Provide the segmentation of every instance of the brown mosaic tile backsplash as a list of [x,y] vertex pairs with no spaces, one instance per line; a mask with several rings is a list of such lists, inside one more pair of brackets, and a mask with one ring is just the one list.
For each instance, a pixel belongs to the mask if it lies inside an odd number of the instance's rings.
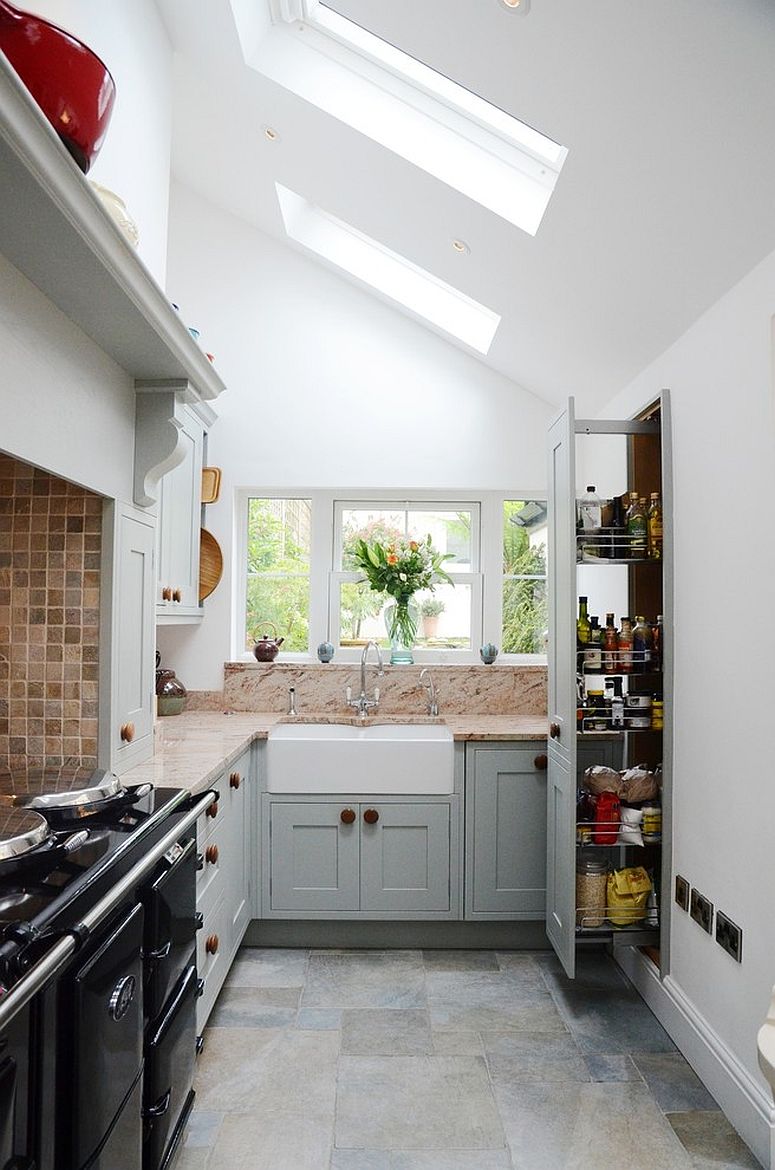
[[58,767],[72,764],[97,765],[98,673],[102,498],[0,452],[0,765]]

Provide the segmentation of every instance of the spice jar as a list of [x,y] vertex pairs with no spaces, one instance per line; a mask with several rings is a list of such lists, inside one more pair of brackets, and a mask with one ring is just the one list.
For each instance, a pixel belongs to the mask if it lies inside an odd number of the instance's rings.
[[605,919],[608,862],[594,857],[586,857],[580,854],[577,859],[576,876],[576,921],[578,926],[589,927],[601,927]]

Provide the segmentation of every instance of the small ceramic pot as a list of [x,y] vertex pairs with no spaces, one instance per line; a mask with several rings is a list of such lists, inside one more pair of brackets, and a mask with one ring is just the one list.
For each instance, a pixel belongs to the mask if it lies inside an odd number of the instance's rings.
[[88,180],[108,213],[130,243],[136,249],[139,244],[139,231],[136,223],[129,213],[122,199],[114,192],[100,185],[93,180]]
[[157,698],[157,708],[159,716],[168,716],[181,714],[184,708],[188,691],[172,670],[157,668],[155,689]]
[[486,664],[493,664],[495,661],[499,652],[498,647],[491,643],[486,643],[481,647],[479,652],[482,662]]
[[334,656],[335,648],[330,642],[322,642],[317,648],[317,656],[321,663],[330,663]]

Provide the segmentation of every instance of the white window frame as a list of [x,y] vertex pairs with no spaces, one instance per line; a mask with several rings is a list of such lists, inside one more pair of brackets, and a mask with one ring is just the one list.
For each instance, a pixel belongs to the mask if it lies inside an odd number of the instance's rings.
[[[338,647],[338,580],[359,580],[358,573],[346,573],[334,567],[341,563],[341,548],[336,548],[337,517],[346,508],[395,504],[401,507],[436,507],[447,511],[479,504],[472,519],[472,571],[475,565],[478,546],[478,570],[453,576],[472,585],[472,645],[470,650],[414,649],[417,663],[480,663],[479,646],[489,640],[500,646],[502,630],[503,574],[502,523],[505,500],[546,499],[546,488],[455,492],[411,490],[401,499],[397,492],[378,489],[326,489],[302,487],[254,487],[236,489],[233,523],[233,557],[232,661],[249,662],[254,658],[245,647],[247,583],[247,501],[252,498],[308,499],[312,501],[310,556],[309,652],[283,652],[283,661],[316,662],[316,647],[325,640],[335,644],[335,662],[358,661],[362,650],[355,647]],[[497,661],[510,664],[546,664],[545,654],[501,654]]]

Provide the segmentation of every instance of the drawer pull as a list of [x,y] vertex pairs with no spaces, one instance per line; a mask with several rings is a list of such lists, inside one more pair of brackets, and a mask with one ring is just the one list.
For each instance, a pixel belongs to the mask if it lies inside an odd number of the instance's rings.
[[548,758],[546,754],[539,754],[534,759],[534,765],[537,770],[546,770],[548,766]]
[[241,782],[241,777],[240,773],[235,771],[230,774],[229,781],[230,787],[234,790],[239,790]]
[[172,592],[172,600],[175,602],[180,603],[182,599],[182,592],[180,588],[175,588]]
[[219,938],[217,934],[212,934],[206,939],[205,948],[207,955],[214,955],[218,952],[219,946]]
[[172,592],[171,587],[167,586],[162,588],[162,601],[172,601]]
[[216,800],[207,808],[206,815],[211,818],[215,818],[218,813],[218,801]]
[[219,850],[217,845],[212,844],[207,847],[205,854],[207,863],[213,865],[217,864],[219,857]]
[[121,726],[120,731],[120,737],[122,742],[131,743],[134,738],[135,732],[135,726],[133,722],[129,722]]
[[367,809],[364,811],[363,818],[366,824],[372,825],[377,823],[379,819],[379,812],[375,809]]
[[348,825],[353,824],[356,819],[356,814],[354,810],[350,808],[345,808],[340,813],[340,820],[343,824]]

